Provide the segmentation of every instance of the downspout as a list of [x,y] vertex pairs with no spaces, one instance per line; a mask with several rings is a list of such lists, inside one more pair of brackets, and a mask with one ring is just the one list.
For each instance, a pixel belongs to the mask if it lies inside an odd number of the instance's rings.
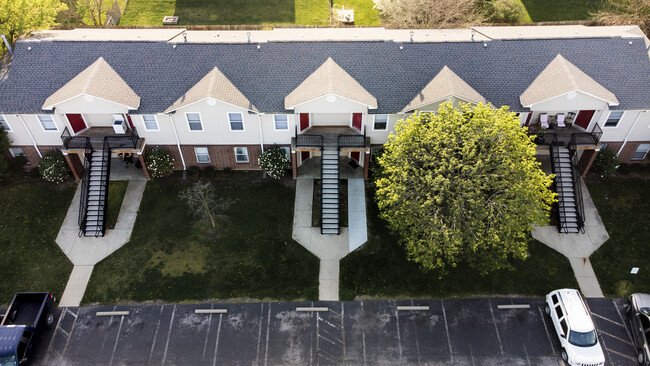
[[620,155],[627,142],[629,137],[631,133],[635,127],[642,114],[646,113],[648,111],[641,111],[637,116],[632,126],[629,130],[625,137],[622,145],[619,150],[618,149],[617,155]]
[[39,149],[36,141],[34,137],[28,127],[22,116],[23,115],[17,115],[20,119],[33,142],[35,148],[40,158],[42,158],[42,155]]
[[173,113],[175,112],[172,112],[167,115],[170,117],[171,124],[177,142],[177,146],[182,163],[183,167],[183,170],[187,170],[182,151],[178,135],[175,127],[175,123],[173,119]]
[[260,138],[261,153],[264,153],[264,141],[262,123],[261,118],[261,114],[257,114],[259,123],[260,137]]

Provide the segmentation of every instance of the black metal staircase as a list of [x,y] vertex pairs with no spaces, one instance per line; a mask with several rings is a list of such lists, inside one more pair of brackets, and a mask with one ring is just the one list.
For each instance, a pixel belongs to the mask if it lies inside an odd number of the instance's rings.
[[552,169],[555,176],[554,188],[557,194],[558,201],[556,210],[558,231],[561,233],[584,233],[584,209],[581,185],[581,179],[577,167],[577,151],[574,145],[570,144],[568,148],[552,143],[550,147]]
[[340,234],[340,179],[339,156],[339,151],[338,147],[325,147],[321,149],[321,234]]

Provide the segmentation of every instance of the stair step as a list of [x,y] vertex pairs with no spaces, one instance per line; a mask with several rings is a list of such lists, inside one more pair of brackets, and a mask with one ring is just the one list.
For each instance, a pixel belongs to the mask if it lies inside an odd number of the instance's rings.
[[323,234],[334,234],[338,235],[339,234],[339,230],[337,229],[329,229],[323,228],[322,231]]
[[323,208],[322,211],[323,214],[335,213],[338,214],[339,212],[339,211],[338,207],[331,207],[333,208],[327,207],[329,208]]
[[339,229],[339,227],[338,223],[334,224],[335,223],[323,223],[322,226],[323,229]]
[[322,205],[322,209],[325,210],[325,209],[329,210],[333,210],[331,209],[338,211],[339,209],[339,205],[336,203],[323,203]]

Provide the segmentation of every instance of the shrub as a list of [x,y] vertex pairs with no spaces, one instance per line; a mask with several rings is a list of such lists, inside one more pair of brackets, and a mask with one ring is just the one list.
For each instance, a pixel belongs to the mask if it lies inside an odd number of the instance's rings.
[[620,164],[619,157],[614,151],[610,150],[601,150],[597,156],[594,162],[593,167],[594,172],[599,175],[603,178],[609,178],[614,176]]
[[190,179],[196,179],[199,177],[200,173],[200,168],[197,166],[191,166],[186,169],[187,175]]
[[273,146],[262,153],[260,157],[258,162],[261,169],[265,172],[271,177],[276,179],[280,179],[286,172],[288,168],[288,160],[285,151],[277,145],[273,145]]
[[45,154],[41,159],[39,163],[39,171],[42,177],[46,180],[57,184],[63,182],[67,178],[68,174],[67,165],[62,153],[56,149]]
[[155,148],[147,155],[146,162],[147,168],[152,177],[163,177],[171,175],[173,173],[174,161],[170,155],[165,149],[159,148]]
[[508,23],[512,24],[517,23],[523,23],[527,21],[527,12],[524,6],[520,0],[493,0],[491,3],[491,14],[490,18],[493,22],[500,23]]
[[0,182],[7,180],[11,175],[10,169],[10,165],[8,159],[7,152],[11,145],[11,141],[8,137],[7,133],[1,125],[0,128]]

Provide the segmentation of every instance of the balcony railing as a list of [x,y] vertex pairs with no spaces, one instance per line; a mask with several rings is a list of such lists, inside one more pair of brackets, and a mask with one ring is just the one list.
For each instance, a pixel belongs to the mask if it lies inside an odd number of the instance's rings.
[[338,135],[338,146],[341,147],[365,147],[366,145],[366,137],[363,135]]
[[295,142],[296,140],[295,147],[317,147],[319,148],[323,146],[323,135],[297,134]]

